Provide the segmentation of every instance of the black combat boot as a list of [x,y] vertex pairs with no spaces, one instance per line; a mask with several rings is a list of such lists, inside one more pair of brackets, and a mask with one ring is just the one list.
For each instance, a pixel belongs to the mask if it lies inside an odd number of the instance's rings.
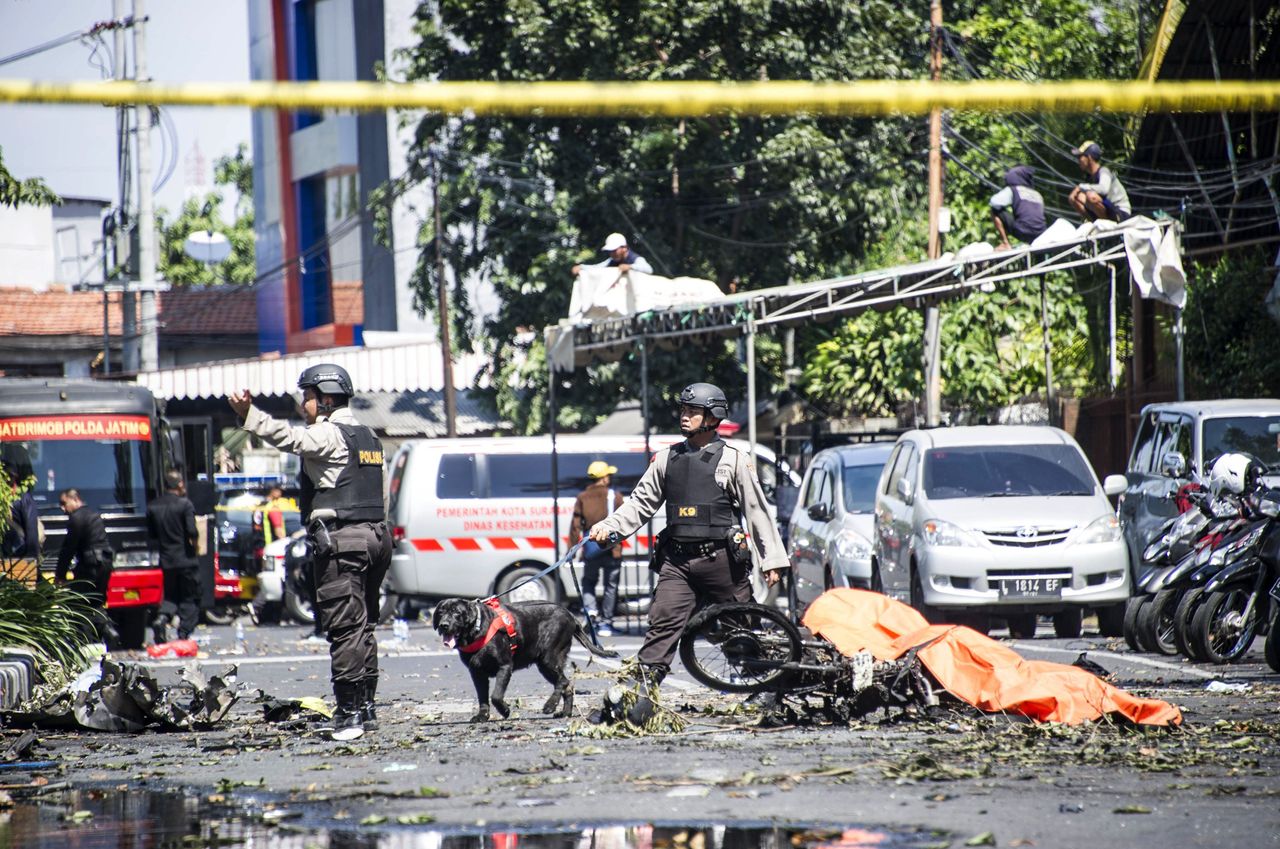
[[360,704],[362,684],[343,684],[335,682],[334,687],[337,707],[333,715],[330,736],[334,741],[350,741],[360,737],[365,733],[361,717]]
[[377,678],[363,681],[359,708],[359,712],[363,729],[366,733],[378,730],[378,721],[376,715],[375,700],[377,685]]

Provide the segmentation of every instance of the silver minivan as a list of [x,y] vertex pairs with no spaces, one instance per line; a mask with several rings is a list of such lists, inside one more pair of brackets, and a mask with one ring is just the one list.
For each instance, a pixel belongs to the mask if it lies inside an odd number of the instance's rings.
[[788,530],[789,554],[796,579],[799,602],[807,604],[824,591],[836,587],[880,588],[871,586],[872,541],[874,537],[874,512],[876,488],[885,462],[893,451],[894,442],[882,442],[834,447],[817,452],[808,464]]
[[[576,495],[591,481],[585,472],[592,461],[602,460],[618,468],[610,485],[627,496],[651,462],[642,436],[567,435],[557,438],[559,503],[553,510],[550,436],[410,440],[402,444],[393,458],[388,479],[388,516],[396,540],[389,577],[397,595],[430,599],[455,596],[476,598],[505,592],[556,562],[556,515],[558,511],[559,553],[565,553]],[[620,613],[637,612],[647,604],[650,591],[648,565],[650,539],[666,525],[661,511],[650,526],[623,542],[624,561],[619,592]],[[577,598],[574,582],[565,569],[526,584],[507,598],[514,601]],[[758,445],[756,469],[767,496],[776,489],[774,454]],[[682,437],[665,435],[650,437],[651,452],[679,442]],[[734,446],[746,451],[746,443],[728,440]]]
[[873,581],[879,580],[888,594],[908,602],[933,619],[945,608],[979,622],[993,612],[1007,620],[1014,636],[1034,635],[1036,614],[1052,614],[1058,636],[1079,636],[1084,607],[1120,611],[1130,592],[1127,549],[1118,520],[1106,496],[1123,491],[1124,476],[1109,475],[1104,490],[1076,441],[1058,427],[997,425],[909,431],[901,436],[879,480],[876,499]]

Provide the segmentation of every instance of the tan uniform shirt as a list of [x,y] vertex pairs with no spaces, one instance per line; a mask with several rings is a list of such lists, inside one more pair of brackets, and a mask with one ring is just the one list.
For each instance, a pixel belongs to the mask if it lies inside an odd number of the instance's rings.
[[[333,488],[347,463],[348,455],[346,441],[336,424],[355,425],[360,424],[347,407],[338,408],[328,416],[320,416],[315,424],[307,426],[294,426],[273,417],[252,406],[246,417],[243,428],[279,450],[299,455],[302,459],[305,472],[318,490]],[[330,511],[324,511],[320,518],[331,518]],[[313,516],[321,511],[314,511]]]
[[[789,568],[790,564],[775,524],[768,511],[765,498],[748,455],[726,444],[715,469],[715,481],[738,507],[761,569],[766,570]],[[631,494],[614,513],[599,524],[626,537],[635,532],[655,514],[665,501],[665,478],[670,449],[664,448],[659,451]]]
[[[622,497],[618,490],[595,483],[589,486],[577,496],[569,533],[569,542],[572,546],[597,523],[605,518],[622,503]],[[622,551],[620,546],[613,549],[614,559],[621,559]],[[613,505],[608,504],[608,492],[613,491]]]

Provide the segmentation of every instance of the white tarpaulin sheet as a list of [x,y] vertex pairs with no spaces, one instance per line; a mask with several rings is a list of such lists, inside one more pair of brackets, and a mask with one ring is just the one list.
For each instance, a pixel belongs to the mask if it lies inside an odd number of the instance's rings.
[[621,317],[688,304],[708,303],[720,299],[724,295],[716,284],[707,280],[688,277],[668,278],[632,270],[622,275],[616,268],[587,266],[582,268],[574,282],[568,317],[571,322],[594,321]]
[[1180,236],[1177,226],[1170,226],[1161,231],[1151,219],[1136,217],[1124,222],[1124,238],[1132,279],[1143,298],[1158,300],[1180,309],[1186,304],[1186,279],[1180,256]]

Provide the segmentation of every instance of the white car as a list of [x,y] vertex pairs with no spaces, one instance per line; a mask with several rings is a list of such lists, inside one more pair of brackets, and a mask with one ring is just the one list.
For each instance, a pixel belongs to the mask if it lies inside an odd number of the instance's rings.
[[834,447],[816,453],[808,465],[788,530],[789,555],[796,579],[798,600],[806,605],[824,591],[836,587],[881,588],[872,585],[872,551],[874,535],[874,512],[876,489],[885,462],[892,452],[895,444],[882,442]]
[[1124,490],[1124,476],[1108,476],[1104,490],[1076,441],[1059,428],[999,425],[909,431],[901,436],[881,476],[876,497],[873,581],[880,580],[886,593],[906,601],[936,621],[963,619],[982,628],[992,612],[1007,620],[1014,636],[1034,635],[1036,614],[1052,614],[1057,636],[1079,636],[1084,607],[1115,609],[1130,596],[1128,552],[1117,517],[1107,498]]

